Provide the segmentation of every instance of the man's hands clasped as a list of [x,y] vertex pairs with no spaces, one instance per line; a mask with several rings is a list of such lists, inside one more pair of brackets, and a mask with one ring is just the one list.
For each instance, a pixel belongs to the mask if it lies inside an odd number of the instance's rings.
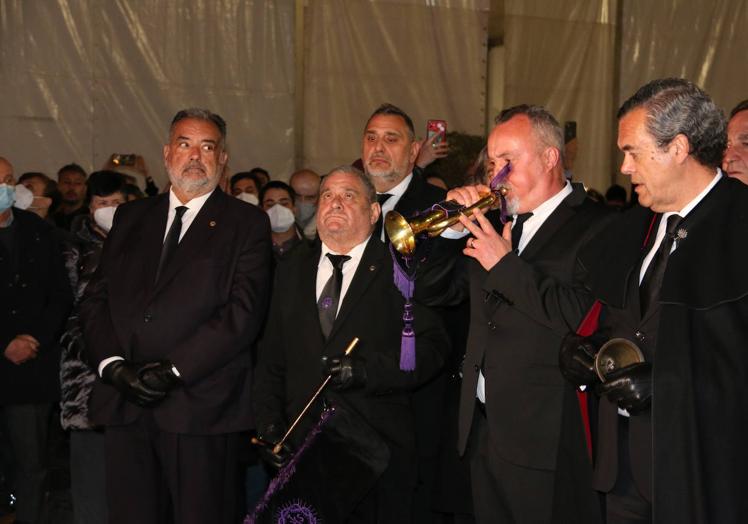
[[164,400],[170,391],[182,385],[182,381],[174,371],[174,366],[168,361],[161,361],[142,363],[136,363],[125,360],[115,360],[105,366],[101,373],[103,381],[113,386],[129,401],[143,407],[152,407]]

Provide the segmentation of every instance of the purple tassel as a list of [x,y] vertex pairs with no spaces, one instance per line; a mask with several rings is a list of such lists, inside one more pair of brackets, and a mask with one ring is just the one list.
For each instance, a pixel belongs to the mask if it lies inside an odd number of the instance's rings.
[[[510,163],[508,162],[491,180],[489,184],[491,191],[496,192],[498,191],[500,186],[508,176],[512,169]],[[508,221],[508,217],[506,209],[507,206],[505,197],[503,195],[499,195],[501,205],[500,208],[500,219],[502,224],[504,224]]]
[[336,408],[332,407],[323,410],[321,414],[320,419],[313,427],[296,453],[271,481],[264,495],[251,514],[247,515],[243,524],[255,524],[256,520],[263,512],[267,508],[272,497],[286,485],[295,472],[297,464],[304,453],[310,446],[322,429],[323,426],[334,412]]
[[[415,283],[415,270],[410,275],[400,264],[397,256],[392,245],[390,245],[390,249],[393,261],[393,279],[396,286],[405,299],[403,318],[403,327],[401,337],[400,370],[405,371],[414,371],[416,366],[415,333],[413,329],[413,319],[414,321],[412,298],[414,293]],[[410,261],[409,258],[405,257],[405,264],[408,265]]]
[[401,341],[400,368],[403,371],[414,371],[416,366],[415,334],[412,326],[414,317],[412,311],[413,306],[411,302],[406,302],[404,309],[405,309],[403,317],[404,325],[402,332]]

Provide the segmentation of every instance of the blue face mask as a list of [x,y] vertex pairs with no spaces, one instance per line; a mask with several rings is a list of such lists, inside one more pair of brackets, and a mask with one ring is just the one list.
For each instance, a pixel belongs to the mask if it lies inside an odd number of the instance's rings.
[[0,184],[0,212],[4,212],[12,206],[15,200],[15,186],[6,184],[2,183],[4,184]]

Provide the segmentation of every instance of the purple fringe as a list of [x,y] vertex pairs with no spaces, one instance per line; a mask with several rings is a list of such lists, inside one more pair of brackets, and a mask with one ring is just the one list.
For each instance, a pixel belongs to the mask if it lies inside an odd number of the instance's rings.
[[[498,191],[500,186],[508,176],[512,169],[510,163],[508,162],[491,180],[489,184],[490,189],[495,192]],[[501,204],[500,209],[500,219],[502,224],[504,224],[508,221],[508,217],[506,209],[507,206],[505,197],[503,195],[499,195]]]
[[272,497],[284,487],[295,473],[296,467],[301,457],[310,446],[320,432],[323,426],[335,411],[334,407],[323,410],[319,420],[313,427],[298,450],[285,466],[279,470],[278,474],[272,479],[265,493],[260,501],[251,513],[246,516],[243,524],[255,524],[256,520],[267,508]]
[[[393,261],[393,279],[396,286],[405,299],[403,318],[403,327],[401,337],[400,370],[405,371],[414,371],[416,366],[415,333],[413,327],[414,320],[412,298],[414,293],[415,283],[415,270],[409,274],[400,264],[397,256],[392,245],[389,246]],[[406,256],[405,265],[409,264],[410,260]]]

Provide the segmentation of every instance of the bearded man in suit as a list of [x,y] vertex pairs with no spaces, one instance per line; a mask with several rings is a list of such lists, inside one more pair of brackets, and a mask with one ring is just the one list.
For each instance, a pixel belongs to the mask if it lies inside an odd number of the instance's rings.
[[90,402],[90,419],[106,427],[106,468],[110,523],[161,523],[170,517],[181,523],[232,522],[236,519],[236,479],[238,432],[251,428],[250,399],[251,385],[250,350],[264,320],[271,263],[270,229],[266,213],[223,193],[217,186],[228,155],[225,151],[226,125],[221,117],[204,109],[189,109],[178,112],[171,124],[168,143],[162,151],[171,183],[171,191],[158,197],[130,202],[118,207],[97,271],[84,296],[81,312],[87,351],[100,376],[94,386]]

